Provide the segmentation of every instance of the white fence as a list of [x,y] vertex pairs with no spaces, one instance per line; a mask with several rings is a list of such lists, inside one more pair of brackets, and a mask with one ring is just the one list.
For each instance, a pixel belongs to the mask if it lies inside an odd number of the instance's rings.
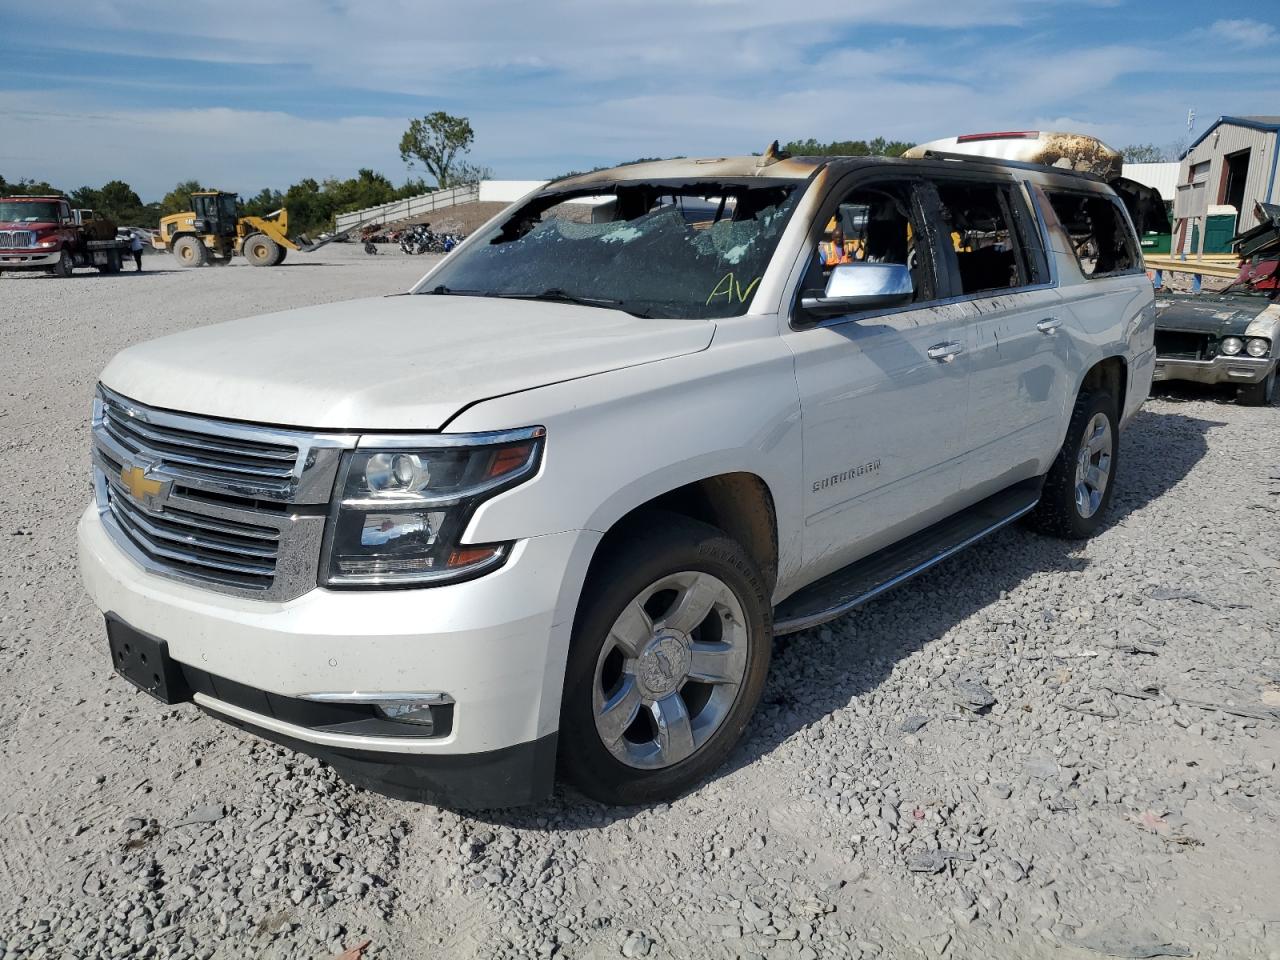
[[335,217],[336,230],[340,232],[365,223],[385,224],[404,220],[463,203],[473,202],[479,199],[480,189],[479,184],[470,184],[450,189],[436,191],[370,208],[339,214]]

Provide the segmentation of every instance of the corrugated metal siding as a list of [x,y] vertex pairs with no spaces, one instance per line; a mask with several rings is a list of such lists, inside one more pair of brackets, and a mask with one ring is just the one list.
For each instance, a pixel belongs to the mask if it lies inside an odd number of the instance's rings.
[[1179,178],[1180,165],[1176,162],[1136,163],[1124,162],[1122,172],[1122,176],[1158,190],[1164,201],[1172,201]]
[[[1280,173],[1272,187],[1272,197],[1266,196],[1266,189],[1271,176],[1277,142],[1277,132],[1259,130],[1223,123],[1183,158],[1178,178],[1179,188],[1175,204],[1175,217],[1204,215],[1206,205],[1217,203],[1226,156],[1245,149],[1251,150],[1246,181],[1244,209],[1239,212],[1238,230],[1244,230],[1258,224],[1253,212],[1254,201],[1276,202],[1280,192]],[[1195,197],[1188,196],[1187,184],[1191,167],[1205,161],[1211,162],[1205,190],[1194,191]]]

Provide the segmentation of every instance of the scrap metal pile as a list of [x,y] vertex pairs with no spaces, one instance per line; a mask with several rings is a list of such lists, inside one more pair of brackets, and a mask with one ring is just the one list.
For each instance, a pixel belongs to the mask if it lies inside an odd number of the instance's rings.
[[1235,236],[1232,242],[1241,261],[1241,272],[1231,286],[1242,283],[1255,290],[1268,291],[1273,300],[1280,292],[1280,204],[1257,202],[1255,206],[1255,215],[1259,221],[1258,225]]

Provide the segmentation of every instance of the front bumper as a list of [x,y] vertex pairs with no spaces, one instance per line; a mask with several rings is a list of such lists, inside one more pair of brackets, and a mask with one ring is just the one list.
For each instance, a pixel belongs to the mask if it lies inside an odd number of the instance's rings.
[[61,257],[62,250],[56,250],[44,252],[4,250],[0,252],[0,270],[49,268],[57,264]]
[[1198,360],[1157,356],[1153,380],[1184,380],[1207,384],[1220,384],[1224,383],[1251,384],[1263,381],[1276,366],[1277,357],[1253,358],[1243,354],[1230,357],[1219,356],[1209,360]]
[[572,618],[555,614],[566,584],[580,583],[598,534],[569,532],[520,541],[504,567],[476,580],[428,589],[339,591],[318,588],[287,602],[235,598],[147,573],[112,541],[92,505],[78,525],[80,564],[86,588],[99,608],[144,634],[164,640],[174,661],[255,692],[298,700],[317,693],[443,692],[454,700],[452,721],[446,735],[423,737],[352,733],[296,722],[298,718],[236,697],[219,697],[217,688],[193,688],[194,703],[224,720],[327,760],[348,779],[393,795],[461,806],[497,806],[534,800],[551,788],[563,673]]

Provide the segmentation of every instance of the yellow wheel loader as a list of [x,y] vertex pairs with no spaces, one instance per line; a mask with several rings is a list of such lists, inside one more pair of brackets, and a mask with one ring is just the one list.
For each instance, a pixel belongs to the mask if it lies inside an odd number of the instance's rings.
[[169,215],[163,218],[152,243],[155,247],[172,253],[180,265],[187,267],[229,263],[233,256],[241,255],[253,266],[274,266],[283,262],[289,249],[309,252],[329,242],[333,237],[315,244],[305,236],[289,239],[287,209],[281,209],[262,217],[240,215],[237,194],[207,190],[190,195],[191,211]]

